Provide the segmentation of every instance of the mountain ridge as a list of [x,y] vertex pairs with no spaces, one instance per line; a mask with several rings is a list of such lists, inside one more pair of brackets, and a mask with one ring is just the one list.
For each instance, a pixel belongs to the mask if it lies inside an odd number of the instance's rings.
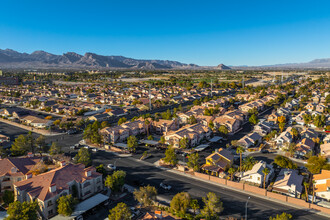
[[100,55],[91,52],[87,52],[83,55],[73,52],[67,52],[60,55],[56,55],[42,50],[38,50],[31,53],[21,53],[11,49],[6,49],[4,50],[0,49],[0,68],[79,68],[102,69],[112,68],[133,69],[196,69],[201,68],[195,64],[187,64],[176,61],[149,59],[135,59],[122,56],[110,56]]

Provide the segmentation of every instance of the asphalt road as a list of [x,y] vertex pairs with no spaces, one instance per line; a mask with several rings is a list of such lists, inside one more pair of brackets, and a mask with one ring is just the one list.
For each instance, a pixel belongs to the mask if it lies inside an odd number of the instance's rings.
[[[101,163],[106,165],[110,163],[116,163],[117,169],[121,169],[127,172],[127,178],[128,184],[133,184],[135,180],[140,180],[147,184],[153,185],[157,188],[159,188],[159,183],[164,182],[172,186],[172,189],[168,192],[162,189],[158,189],[158,193],[164,198],[169,201],[176,193],[185,191],[189,193],[192,197],[200,199],[211,191],[216,193],[220,196],[223,203],[224,210],[221,216],[232,216],[236,218],[244,217],[245,211],[245,206],[248,196],[247,194],[200,181],[188,177],[163,170],[151,165],[142,162],[136,161],[136,159],[128,157],[121,158],[109,153],[101,151],[103,152],[93,153],[93,162],[95,166]],[[248,204],[248,219],[269,219],[269,216],[274,216],[283,212],[291,213],[295,219],[309,219],[313,220],[318,219],[329,219],[322,216],[300,209],[293,208],[284,204],[282,204],[252,196]]]

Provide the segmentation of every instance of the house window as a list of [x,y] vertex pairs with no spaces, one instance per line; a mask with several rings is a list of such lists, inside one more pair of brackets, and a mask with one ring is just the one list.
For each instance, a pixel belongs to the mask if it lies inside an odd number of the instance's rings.
[[97,180],[97,183],[100,183],[101,181],[101,179],[99,177]]
[[21,178],[18,178],[17,181],[21,181]]
[[260,177],[258,177],[258,181],[260,181]]
[[48,211],[48,215],[52,215],[53,213],[53,209],[52,209]]
[[47,206],[48,207],[53,205],[52,201],[50,201],[52,200],[48,201]]

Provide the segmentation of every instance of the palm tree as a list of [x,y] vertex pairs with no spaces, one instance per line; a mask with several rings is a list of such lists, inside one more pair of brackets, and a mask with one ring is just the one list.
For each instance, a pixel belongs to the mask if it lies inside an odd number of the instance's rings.
[[149,126],[151,122],[147,119],[146,118],[144,122],[146,126],[147,136],[148,138],[149,135]]
[[268,168],[264,168],[266,169],[262,169],[264,170],[262,171],[264,175],[264,188],[265,190],[266,183],[266,179],[267,175],[271,172],[270,171]]
[[251,170],[252,168],[256,163],[255,157],[254,159],[252,156],[249,156],[245,158],[242,163],[242,170],[244,171]]
[[239,154],[240,154],[240,174],[242,171],[242,153],[246,152],[245,151],[245,149],[243,147],[239,146],[238,146],[236,150],[236,153]]
[[232,182],[233,176],[234,172],[235,174],[235,169],[231,167],[230,169],[229,167],[228,173],[229,173],[231,177],[230,179]]
[[313,195],[312,193],[313,196],[312,199],[312,203],[314,203],[315,189],[315,183],[317,182],[313,181],[312,184],[313,189],[312,187],[313,191]]
[[306,200],[308,203],[308,191],[309,183],[307,182],[302,183],[304,184],[306,195]]

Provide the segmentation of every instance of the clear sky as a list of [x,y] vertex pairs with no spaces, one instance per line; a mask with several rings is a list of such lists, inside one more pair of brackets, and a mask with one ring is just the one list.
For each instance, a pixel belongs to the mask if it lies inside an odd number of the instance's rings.
[[221,63],[228,65],[258,65],[309,61],[316,58],[330,58],[330,0],[310,0],[213,0],[87,0],[0,0],[0,49],[8,48],[23,52],[32,52],[36,50],[43,50],[56,54],[60,54],[70,51],[79,53],[92,52],[105,55],[121,55],[134,58],[159,59],[166,59],[201,65],[217,65]]

